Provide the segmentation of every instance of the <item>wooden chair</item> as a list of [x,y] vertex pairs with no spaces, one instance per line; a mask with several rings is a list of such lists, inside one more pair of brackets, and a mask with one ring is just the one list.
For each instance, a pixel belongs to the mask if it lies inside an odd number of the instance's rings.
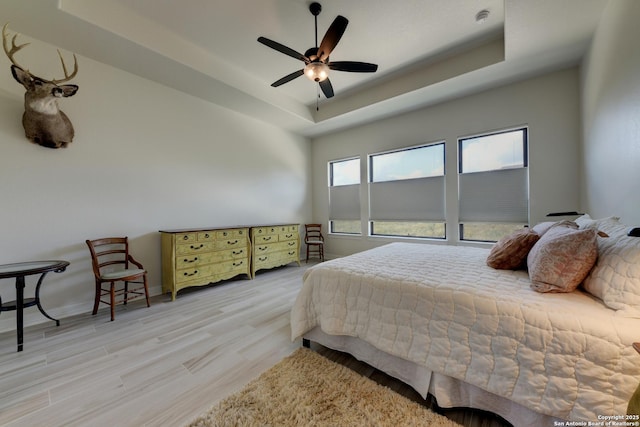
[[[150,306],[147,279],[147,273],[142,264],[136,261],[129,253],[128,237],[113,237],[86,241],[91,254],[93,270],[95,278],[95,300],[92,314],[96,315],[100,302],[110,305],[112,322],[115,316],[115,305],[119,303],[126,305],[128,301],[145,296],[148,308]],[[128,288],[130,283],[141,285],[132,289]],[[122,287],[116,288],[116,282],[124,282]],[[123,296],[116,302],[116,296]],[[102,299],[108,295],[110,299]]]
[[304,241],[306,245],[306,261],[307,263],[311,254],[317,254],[321,261],[324,262],[324,238],[322,232],[322,224],[305,224],[305,236]]

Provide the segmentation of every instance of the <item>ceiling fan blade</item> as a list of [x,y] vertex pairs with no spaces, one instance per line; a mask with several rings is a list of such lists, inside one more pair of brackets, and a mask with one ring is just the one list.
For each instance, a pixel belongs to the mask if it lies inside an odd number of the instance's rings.
[[345,31],[349,21],[345,17],[338,15],[328,29],[320,44],[318,51],[318,58],[325,63],[329,56],[338,43]]
[[330,98],[334,96],[334,93],[332,85],[329,79],[328,78],[324,80],[319,82],[320,87],[326,98]]
[[293,80],[298,77],[303,75],[304,74],[304,70],[302,69],[297,71],[296,71],[282,78],[271,84],[272,87],[277,87],[288,82]]
[[330,62],[328,65],[330,69],[338,71],[353,72],[376,72],[379,65],[375,64],[362,62],[350,61],[336,61],[334,62]]
[[306,63],[310,62],[308,58],[302,54],[290,48],[279,43],[264,37],[258,37],[257,41],[282,53],[289,56],[302,61]]

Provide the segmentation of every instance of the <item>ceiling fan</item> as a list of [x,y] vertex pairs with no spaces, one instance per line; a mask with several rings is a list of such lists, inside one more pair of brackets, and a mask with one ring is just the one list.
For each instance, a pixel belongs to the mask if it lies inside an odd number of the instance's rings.
[[321,4],[314,2],[309,5],[310,12],[315,18],[315,47],[309,48],[304,55],[284,45],[264,37],[259,37],[257,41],[282,53],[304,62],[306,64],[304,68],[296,71],[272,83],[271,87],[277,87],[291,81],[304,74],[311,80],[319,83],[320,87],[327,99],[334,96],[333,88],[328,76],[330,70],[350,72],[360,72],[371,73],[377,71],[378,65],[369,63],[350,61],[329,61],[329,56],[338,43],[345,31],[348,24],[348,18],[338,15],[326,32],[319,46],[318,45],[317,17],[321,11]]

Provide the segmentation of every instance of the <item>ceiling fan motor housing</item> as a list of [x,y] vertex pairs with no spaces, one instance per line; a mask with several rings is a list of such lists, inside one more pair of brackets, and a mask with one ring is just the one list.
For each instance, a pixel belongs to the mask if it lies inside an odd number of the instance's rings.
[[313,2],[309,5],[309,9],[313,16],[315,16],[319,15],[322,9],[322,8],[320,4],[321,3]]

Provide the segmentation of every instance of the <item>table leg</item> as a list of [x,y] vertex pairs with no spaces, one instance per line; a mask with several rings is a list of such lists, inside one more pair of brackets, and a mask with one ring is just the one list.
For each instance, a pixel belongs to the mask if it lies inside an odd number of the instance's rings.
[[16,311],[17,333],[17,351],[19,352],[23,350],[23,310],[24,296],[25,280],[24,276],[16,276]]
[[40,294],[40,288],[44,278],[47,273],[47,272],[41,274],[41,276],[38,281],[36,286],[35,295],[36,303],[39,310],[44,316],[56,322],[56,326],[60,326],[60,322],[59,320],[52,317],[45,312],[41,304],[40,299],[39,292]]

